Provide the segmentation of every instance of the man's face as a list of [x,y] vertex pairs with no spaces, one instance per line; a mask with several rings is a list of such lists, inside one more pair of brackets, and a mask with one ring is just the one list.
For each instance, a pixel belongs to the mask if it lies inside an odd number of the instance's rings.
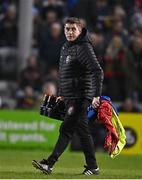
[[66,23],[64,28],[64,32],[67,40],[69,41],[73,41],[81,34],[82,28],[76,24],[75,23],[73,24]]

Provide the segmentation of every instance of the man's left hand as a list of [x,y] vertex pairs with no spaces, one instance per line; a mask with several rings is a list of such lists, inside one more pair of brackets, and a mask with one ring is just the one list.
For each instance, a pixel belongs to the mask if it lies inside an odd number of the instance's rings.
[[100,97],[94,97],[92,103],[92,104],[95,109],[99,107],[100,103]]

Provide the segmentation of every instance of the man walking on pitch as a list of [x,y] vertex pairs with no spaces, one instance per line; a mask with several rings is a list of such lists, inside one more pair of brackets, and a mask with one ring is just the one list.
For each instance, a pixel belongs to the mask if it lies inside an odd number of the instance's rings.
[[53,151],[49,157],[40,161],[33,160],[32,163],[35,168],[39,169],[46,174],[51,174],[53,166],[64,151],[69,143],[72,137],[74,132],[78,133],[80,138],[83,151],[85,156],[86,164],[85,169],[82,173],[86,175],[99,174],[99,168],[96,161],[94,146],[92,138],[89,131],[87,115],[86,111],[88,106],[92,103],[96,109],[99,105],[99,99],[101,94],[103,77],[103,72],[99,64],[95,55],[93,47],[87,35],[87,29],[83,28],[78,18],[68,18],[65,23],[64,28],[64,32],[67,40],[63,46],[61,50],[59,69],[59,95],[58,99],[64,99],[66,107],[66,114],[63,123],[61,124],[59,137]]

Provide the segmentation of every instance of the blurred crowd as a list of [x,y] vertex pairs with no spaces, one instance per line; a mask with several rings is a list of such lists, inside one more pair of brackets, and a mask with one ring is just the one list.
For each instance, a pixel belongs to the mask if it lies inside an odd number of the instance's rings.
[[[70,16],[75,16],[81,18],[82,23],[88,30],[89,36],[94,46],[95,51],[99,61],[104,71],[105,79],[104,77],[103,95],[107,95],[111,97],[114,102],[118,102],[118,109],[123,112],[138,112],[142,111],[136,104],[142,102],[142,85],[141,81],[142,73],[142,0],[34,0],[34,3],[32,11],[33,15],[33,31],[32,46],[36,51],[38,53],[31,54],[27,60],[27,64],[25,68],[20,71],[15,72],[16,76],[12,73],[9,78],[16,82],[15,91],[10,94],[16,99],[15,108],[33,109],[39,107],[43,95],[52,88],[52,90],[56,96],[58,89],[58,66],[61,47],[65,41],[65,38],[63,32],[63,25],[66,18]],[[16,48],[17,46],[19,0],[6,0],[4,1],[0,1],[0,48],[7,47]],[[7,107],[8,105],[0,100],[1,107]]]

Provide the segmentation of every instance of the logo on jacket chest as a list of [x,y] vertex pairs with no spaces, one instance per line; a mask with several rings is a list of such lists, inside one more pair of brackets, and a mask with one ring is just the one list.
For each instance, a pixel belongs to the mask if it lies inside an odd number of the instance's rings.
[[65,61],[67,62],[65,63],[69,63],[71,60],[71,56],[69,55],[67,56]]

